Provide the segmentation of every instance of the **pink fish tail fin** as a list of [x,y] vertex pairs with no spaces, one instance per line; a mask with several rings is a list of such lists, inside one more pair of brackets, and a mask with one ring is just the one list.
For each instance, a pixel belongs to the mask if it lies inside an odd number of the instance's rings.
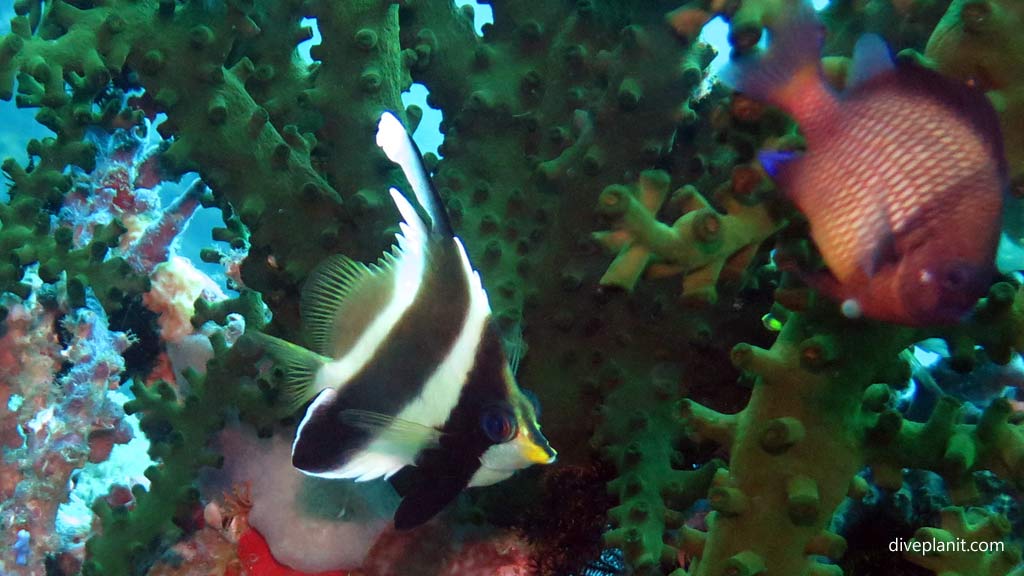
[[795,13],[776,22],[769,34],[769,44],[766,51],[732,60],[719,74],[719,79],[728,86],[761,101],[776,105],[790,113],[799,116],[799,112],[811,102],[803,103],[804,96],[809,92],[817,94],[826,89],[821,70],[820,55],[823,42],[824,30],[812,7],[801,2],[801,8]]

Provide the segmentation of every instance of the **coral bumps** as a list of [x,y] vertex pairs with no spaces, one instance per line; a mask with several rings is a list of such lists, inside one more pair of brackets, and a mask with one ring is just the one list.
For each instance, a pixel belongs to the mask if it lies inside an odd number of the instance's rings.
[[[820,560],[839,561],[847,549],[844,538],[827,530],[834,510],[844,498],[864,496],[865,480],[856,473],[869,466],[877,486],[896,491],[903,484],[903,468],[932,469],[944,478],[955,502],[971,503],[979,496],[971,474],[977,470],[997,470],[1013,483],[1020,482],[1020,447],[1024,432],[1013,420],[1006,400],[993,401],[976,426],[960,422],[960,405],[949,397],[940,402],[925,423],[907,421],[892,407],[892,361],[910,343],[931,335],[872,323],[849,324],[811,309],[791,316],[769,351],[740,343],[732,352],[733,362],[756,377],[750,401],[739,414],[719,414],[685,399],[679,404],[681,424],[696,435],[724,445],[730,453],[729,468],[718,473],[707,496],[714,511],[707,535],[689,534],[705,543],[688,573],[703,575],[734,569],[738,573],[841,574],[840,567]],[[979,306],[977,323],[963,330],[968,333],[999,333],[1001,328],[1010,328],[1006,340],[988,342],[992,347],[1020,345],[1012,327],[1019,326],[1021,296],[1008,284],[998,284]],[[969,562],[988,565],[990,560],[953,558],[948,563]],[[918,560],[945,573],[946,562]],[[1005,559],[992,565],[1007,567]],[[1019,561],[1019,550],[1011,563]]]

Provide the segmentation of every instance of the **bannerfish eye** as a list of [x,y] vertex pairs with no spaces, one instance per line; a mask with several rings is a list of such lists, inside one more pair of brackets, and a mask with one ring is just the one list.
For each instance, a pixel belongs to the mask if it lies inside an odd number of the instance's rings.
[[534,410],[535,419],[540,420],[541,416],[541,406],[539,400],[535,394],[531,390],[521,389],[523,394],[530,402]]
[[499,407],[493,407],[484,410],[481,419],[481,425],[483,430],[490,440],[496,443],[504,443],[513,439],[517,432],[517,424],[514,416],[508,409]]

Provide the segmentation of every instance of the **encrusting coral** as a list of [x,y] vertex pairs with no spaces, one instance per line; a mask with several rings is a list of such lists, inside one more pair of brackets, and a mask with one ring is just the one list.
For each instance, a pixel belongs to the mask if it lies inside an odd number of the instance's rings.
[[[782,200],[756,158],[759,149],[799,149],[795,126],[779,112],[706,82],[714,51],[697,37],[715,14],[731,20],[733,47],[748,52],[798,1],[494,0],[492,22],[476,34],[472,9],[446,1],[212,0],[18,0],[9,33],[0,36],[0,97],[28,109],[55,135],[28,143],[29,162],[3,161],[11,200],[0,205],[0,314],[0,445],[0,509],[13,511],[2,532],[4,573],[180,574],[193,568],[235,574],[291,573],[272,552],[285,538],[251,529],[247,513],[274,508],[265,485],[228,507],[220,488],[239,482],[215,447],[225,428],[287,446],[298,418],[279,403],[282,376],[243,331],[264,331],[302,343],[298,309],[302,282],[323,258],[340,252],[366,262],[392,241],[396,219],[386,188],[405,183],[374,144],[376,120],[393,109],[414,129],[424,111],[402,105],[401,94],[415,80],[430,89],[427,104],[441,110],[444,143],[426,158],[455,228],[484,282],[501,330],[530,344],[516,378],[540,398],[544,431],[559,452],[559,464],[465,496],[436,521],[410,536],[387,531],[361,554],[366,573],[397,574],[428,565],[436,573],[584,574],[601,569],[597,557],[620,558],[634,573],[712,576],[728,574],[840,575],[848,542],[837,518],[871,491],[898,493],[906,470],[933,471],[956,506],[986,505],[977,481],[982,470],[1020,490],[1024,433],[1010,398],[981,398],[973,421],[950,396],[939,398],[924,422],[906,416],[909,346],[928,338],[945,339],[950,364],[964,372],[983,362],[1010,363],[1024,348],[1024,293],[1013,276],[1001,279],[962,326],[920,330],[848,318],[775,265],[798,251],[812,260],[802,216]],[[1020,9],[1012,0],[836,1],[825,12],[829,80],[842,87],[854,36],[887,13],[900,16],[882,31],[897,50],[986,90],[1001,116],[1013,175],[1021,174]],[[936,574],[1019,574],[1018,534],[992,510],[952,508],[938,518],[908,518],[919,539],[1007,540],[1006,552],[905,557]],[[143,478],[127,477],[92,504],[96,519],[62,542],[52,528],[76,467],[105,460],[129,440],[134,415],[154,461]],[[219,207],[224,220],[199,259],[222,267],[231,297],[177,251],[177,241],[191,213]],[[158,200],[157,187],[194,171],[200,177],[166,208]],[[311,17],[323,38],[305,62],[295,49],[314,35]],[[105,392],[120,385],[133,396],[121,409]]]

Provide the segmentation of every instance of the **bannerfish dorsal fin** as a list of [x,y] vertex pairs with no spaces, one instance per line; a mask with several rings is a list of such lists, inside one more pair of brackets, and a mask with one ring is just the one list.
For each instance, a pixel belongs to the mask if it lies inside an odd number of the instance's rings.
[[[400,224],[401,233],[396,237],[397,245],[376,263],[368,266],[341,255],[332,256],[323,262],[308,279],[303,289],[300,306],[305,329],[314,351],[333,359],[338,359],[350,350],[373,329],[387,332],[393,319],[388,319],[385,310],[394,303],[396,287],[404,285],[395,275],[419,278],[423,273],[423,252],[426,248],[427,236],[425,225],[417,212],[397,190],[391,188],[391,195],[405,221]],[[379,342],[380,338],[375,336],[366,340]]]
[[895,69],[895,64],[887,44],[884,39],[875,34],[864,34],[858,40],[854,48],[852,65],[849,74],[847,85],[851,88],[855,88],[876,77]]
[[352,346],[355,339],[367,329],[374,318],[384,307],[391,298],[394,287],[392,276],[394,255],[389,255],[373,267],[354,261],[343,255],[337,255],[327,258],[309,277],[302,292],[300,308],[304,327],[312,349],[325,356],[337,358]]
[[446,210],[423,162],[420,151],[408,132],[395,115],[390,112],[384,112],[379,120],[376,142],[390,160],[400,166],[411,187],[417,201],[427,213],[431,221],[431,232],[444,237],[450,237],[454,235]]

